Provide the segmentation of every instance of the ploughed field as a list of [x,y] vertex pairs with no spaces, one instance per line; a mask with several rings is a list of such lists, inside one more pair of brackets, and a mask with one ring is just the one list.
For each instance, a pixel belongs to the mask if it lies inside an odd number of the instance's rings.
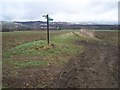
[[2,35],[2,50],[3,57],[2,60],[2,87],[5,88],[11,88],[9,87],[18,88],[100,88],[117,88],[118,86],[118,31],[95,31],[95,37],[93,37],[85,36],[79,33],[79,30],[66,30],[60,31],[51,31],[50,34],[50,43],[49,45],[45,44],[47,43],[46,38],[46,31],[30,31],[3,32]]

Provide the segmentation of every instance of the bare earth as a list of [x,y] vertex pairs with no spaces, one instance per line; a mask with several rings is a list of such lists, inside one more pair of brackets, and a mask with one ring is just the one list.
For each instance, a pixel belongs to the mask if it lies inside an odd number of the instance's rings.
[[60,73],[58,77],[56,78],[54,87],[57,88],[118,88],[118,48],[117,46],[106,43],[99,43],[83,41],[76,41],[75,43],[79,45],[83,45],[87,48],[86,49],[82,54],[78,54],[73,58],[71,58],[69,62]]

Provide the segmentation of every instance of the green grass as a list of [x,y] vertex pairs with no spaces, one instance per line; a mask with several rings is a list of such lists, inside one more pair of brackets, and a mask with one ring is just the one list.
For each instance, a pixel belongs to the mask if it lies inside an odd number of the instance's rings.
[[23,44],[24,45],[19,45],[14,48],[13,48],[8,51],[4,53],[3,54],[4,57],[6,57],[10,58],[10,56],[15,55],[31,55],[35,53],[36,52],[34,48],[37,47],[42,47],[40,46],[44,45],[45,41],[39,40],[41,41],[35,41]]
[[[52,47],[48,45],[46,45],[46,40],[44,40],[32,41],[24,44],[18,45],[15,47],[3,53],[4,60],[9,60],[12,62],[8,64],[11,64],[16,65],[20,67],[36,66],[41,65],[46,65],[46,61],[44,64],[44,58],[47,58],[48,62],[51,62],[55,64],[64,64],[67,60],[69,56],[69,58],[73,56],[75,56],[73,55],[77,53],[75,52],[82,52],[83,50],[83,46],[78,45],[74,44],[74,41],[78,39],[79,39],[81,38],[77,36],[73,33],[66,33],[68,34],[57,35],[51,38],[50,43],[54,45],[54,47]],[[42,57],[42,61],[40,60],[37,61],[31,60],[27,62],[22,61],[18,60],[15,60],[15,56],[22,57],[29,56],[27,57],[32,56],[38,56]],[[43,49],[44,47],[49,47],[44,49]],[[14,60],[11,59],[14,58]],[[62,58],[59,57],[64,57]],[[21,31],[20,33],[22,33]]]
[[112,32],[119,32],[119,30],[95,30],[96,32],[99,31],[97,32],[102,31],[107,32],[105,31]]
[[32,60],[34,61],[30,60],[31,61],[27,60],[28,61],[15,61],[10,63],[15,65],[15,67],[29,67],[42,66],[49,64],[48,63],[47,61],[41,61],[37,60],[39,61],[36,61]]
[[[45,44],[47,43],[46,39],[42,39],[45,38],[46,38],[46,32],[44,31],[39,31],[41,32],[35,31],[36,32],[31,31],[19,32],[8,32],[4,33],[5,42],[3,43],[6,44],[6,43],[9,45],[3,45],[4,47],[3,49],[7,47],[8,47],[13,44],[15,45],[14,47],[10,48],[3,52],[3,62],[4,64],[8,62],[5,62],[9,60],[12,63],[8,63],[11,64],[16,65],[20,67],[36,66],[40,65],[45,65],[47,64],[43,64],[45,60],[44,60],[46,57],[47,61],[48,61],[47,63],[51,62],[54,64],[62,64],[66,63],[69,59],[71,57],[75,54],[79,52],[83,52],[84,50],[84,46],[76,45],[75,42],[76,40],[80,40],[97,41],[105,41],[103,40],[113,43],[111,42],[117,43],[117,39],[116,38],[117,32],[111,33],[114,31],[108,31],[110,32],[104,31],[108,33],[103,33],[103,31],[95,31],[95,32],[99,37],[102,40],[100,40],[96,38],[90,38],[86,36],[80,35],[77,33],[80,31],[75,31],[69,30],[71,31],[65,30],[67,31],[51,31],[50,34],[50,45]],[[41,59],[37,60],[34,58],[32,59],[30,58],[35,56],[40,58]],[[18,41],[22,43],[18,44],[14,44],[14,43],[15,42],[19,42]],[[27,63],[26,61],[26,57],[28,57],[27,60],[29,60]],[[13,42],[9,43],[7,42],[12,41],[13,38]],[[55,45],[53,46],[55,47],[51,47],[51,44]],[[21,60],[21,56],[23,59],[25,60]],[[108,38],[112,36],[112,38]],[[8,40],[7,38],[8,36]],[[17,57],[19,58],[16,58]]]
[[[19,45],[25,44],[33,41],[46,40],[46,36],[47,38],[46,34],[46,30],[44,31],[45,30],[41,31],[21,31],[7,32],[3,32],[2,35],[2,41],[3,39],[2,43],[3,47],[2,48],[2,52],[8,51],[10,49],[14,48]],[[52,30],[51,32],[50,30],[50,39],[55,36],[56,36],[63,34],[71,32],[69,31],[56,31]]]
[[[77,30],[75,31],[69,30],[71,31],[65,30],[67,31],[51,31],[50,34],[50,45],[45,44],[48,42],[43,38],[46,38],[46,32],[44,31],[39,31],[41,32],[35,31],[36,32],[31,31],[19,32],[7,32],[2,34],[4,34],[3,36],[5,40],[3,49],[9,47],[9,46],[14,44],[14,45],[14,47],[10,48],[3,52],[3,62],[7,63],[6,61],[10,60],[11,63],[8,64],[11,64],[16,65],[20,67],[37,66],[41,63],[43,63],[45,58],[47,59],[48,63],[51,62],[54,64],[63,64],[67,62],[70,58],[71,57],[75,55],[73,54],[77,54],[76,53],[84,51],[84,46],[76,45],[74,42],[77,40],[81,40],[96,41],[100,41],[99,39],[95,38],[90,38],[86,36],[79,35]],[[110,32],[104,31],[108,33],[103,33],[103,31],[95,31],[95,32],[99,37],[101,40],[101,41],[105,40],[106,41],[113,42],[117,43],[117,39],[116,38],[117,32],[111,33],[114,31],[108,31]],[[35,56],[41,58],[38,60],[34,59],[36,58],[30,59],[30,58]],[[23,62],[26,61],[26,58],[24,57],[28,57],[27,60],[30,60],[27,62]],[[20,44],[15,44],[13,43],[16,42],[16,43],[20,42]],[[55,45],[53,46],[55,47],[51,47],[51,44]],[[25,60],[22,60],[21,61],[21,57],[24,59]],[[9,41],[13,41],[12,40],[15,42],[9,42]],[[112,38],[108,38],[112,36]],[[47,64],[43,64],[41,65],[45,65]],[[7,43],[8,45],[5,44]],[[33,66],[32,64],[33,62]],[[17,57],[19,58],[16,58]]]

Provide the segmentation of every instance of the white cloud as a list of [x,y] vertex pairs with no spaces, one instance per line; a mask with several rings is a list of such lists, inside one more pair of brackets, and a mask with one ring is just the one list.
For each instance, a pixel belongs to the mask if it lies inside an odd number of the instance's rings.
[[44,14],[50,14],[51,17],[54,18],[54,21],[71,21],[75,22],[92,21],[110,21],[117,22],[118,16],[118,9],[117,11],[118,5],[117,7],[118,3],[119,0],[99,0],[101,1],[95,0],[33,0],[2,0],[2,7],[3,11],[1,16],[0,14],[0,17],[4,18],[6,20],[20,20],[18,21],[27,20],[46,20],[41,16]]

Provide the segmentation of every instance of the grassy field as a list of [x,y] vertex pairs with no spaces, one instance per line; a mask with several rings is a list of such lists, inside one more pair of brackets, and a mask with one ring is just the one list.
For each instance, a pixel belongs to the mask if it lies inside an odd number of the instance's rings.
[[[3,87],[47,87],[45,86],[49,87],[48,81],[49,81],[58,73],[59,69],[61,69],[63,65],[67,63],[71,57],[73,57],[76,53],[80,53],[84,51],[84,46],[76,45],[74,42],[77,40],[86,40],[90,41],[93,40],[98,41],[102,41],[100,40],[106,41],[110,43],[116,44],[118,43],[118,39],[116,39],[116,36],[118,32],[104,31],[108,34],[104,33],[103,32],[103,31],[95,32],[97,38],[90,38],[86,36],[78,35],[76,34],[80,31],[67,30],[63,30],[65,31],[51,31],[50,34],[50,43],[49,45],[45,44],[47,43],[46,38],[46,32],[44,31],[23,31],[25,32],[20,31],[10,32],[6,32],[2,33],[2,40],[3,38],[2,46],[3,52],[2,50],[3,56],[3,61],[2,59],[3,67]],[[39,81],[34,80],[35,77],[39,80],[39,78],[41,78],[40,81]],[[28,80],[33,80],[36,82],[32,82]],[[26,80],[23,84],[24,79],[26,79]],[[48,70],[46,73],[44,72],[47,70]],[[112,38],[108,38],[111,37],[112,35]],[[39,74],[36,73],[40,72],[39,73]],[[13,82],[16,81],[15,83]],[[53,72],[54,70],[54,74]]]
[[[51,35],[50,45],[47,45],[46,42],[47,42],[45,38],[46,38],[46,33],[42,31],[39,32],[17,32],[3,33],[3,64],[5,60],[8,63],[16,65],[21,67],[21,66],[25,67],[26,66],[34,66],[39,65],[48,64],[51,60],[56,61],[55,59],[58,58],[57,61],[64,62],[65,60],[60,60],[62,59],[60,58],[64,56],[64,59],[66,59],[70,54],[70,56],[77,51],[82,51],[82,45],[81,47],[77,47],[77,45],[74,45],[73,42],[75,40],[79,37],[73,35],[75,34],[72,33],[68,34],[64,34],[69,32],[67,31],[63,31],[65,32],[60,31],[56,32],[57,31],[52,31],[50,35]],[[43,61],[45,58],[45,63],[43,63]],[[31,59],[31,57],[35,57]],[[42,61],[40,60],[41,59],[42,59]],[[21,60],[22,58],[22,62]],[[18,59],[20,60],[17,60]],[[40,57],[40,59],[39,58]]]

